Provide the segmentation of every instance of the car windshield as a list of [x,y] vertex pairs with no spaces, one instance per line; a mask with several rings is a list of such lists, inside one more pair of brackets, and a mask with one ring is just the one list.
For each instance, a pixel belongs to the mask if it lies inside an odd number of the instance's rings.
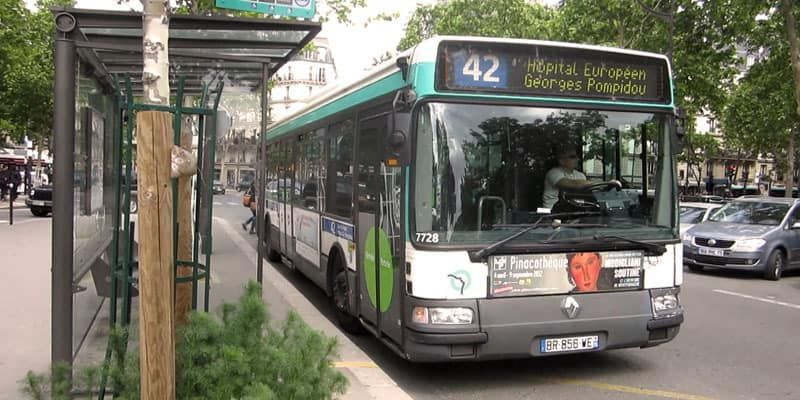
[[699,207],[694,207],[680,206],[680,222],[683,224],[694,224],[702,222],[706,209]]
[[709,220],[717,222],[724,222],[757,225],[776,225],[780,224],[789,209],[789,205],[784,203],[747,201],[740,201],[730,203],[715,211]]
[[[549,222],[515,239],[515,243],[535,242],[551,239],[600,235],[616,235],[640,239],[673,239],[677,210],[676,184],[671,153],[673,146],[667,116],[649,113],[511,106],[428,103],[422,107],[417,124],[417,147],[414,194],[415,238],[436,237],[435,243],[474,244],[496,241],[550,213],[574,213],[577,218],[563,217],[560,228]],[[623,182],[621,190],[600,183],[590,191],[559,194],[557,189],[548,191],[545,181],[553,169],[571,167],[570,174],[596,182],[615,180]],[[571,150],[569,155],[557,155],[563,149]],[[569,229],[566,223],[574,223],[575,228]]]

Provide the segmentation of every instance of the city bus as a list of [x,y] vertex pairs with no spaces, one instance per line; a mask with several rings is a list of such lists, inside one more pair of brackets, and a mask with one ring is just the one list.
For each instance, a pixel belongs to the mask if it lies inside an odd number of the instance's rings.
[[[675,338],[684,319],[679,293],[682,282],[682,248],[678,233],[676,155],[680,150],[681,113],[674,103],[670,64],[664,55],[596,46],[529,40],[442,36],[428,39],[354,82],[335,88],[268,128],[266,160],[266,256],[302,273],[329,295],[340,327],[347,332],[369,332],[407,360],[425,362],[522,358],[660,345]],[[584,176],[574,188],[560,188],[561,179],[552,182],[552,170],[565,176]]]

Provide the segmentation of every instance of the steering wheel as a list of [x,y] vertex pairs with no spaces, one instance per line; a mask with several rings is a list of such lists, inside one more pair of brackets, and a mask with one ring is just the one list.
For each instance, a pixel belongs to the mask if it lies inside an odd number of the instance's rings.
[[622,186],[621,182],[614,180],[615,181],[601,182],[593,183],[586,186],[581,190],[588,192],[603,191],[610,191],[613,189],[621,190]]
[[594,199],[594,197],[588,194],[599,191],[610,191],[614,189],[620,190],[622,187],[620,182],[614,181],[608,182],[596,182],[583,187],[581,190],[573,192],[560,191],[559,196],[559,200],[554,207],[554,212],[601,212],[602,208]]

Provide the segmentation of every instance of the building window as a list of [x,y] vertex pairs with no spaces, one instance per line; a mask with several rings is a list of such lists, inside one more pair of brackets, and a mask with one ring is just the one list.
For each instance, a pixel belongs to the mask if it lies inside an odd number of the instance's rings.
[[284,100],[288,101],[290,98],[290,87],[288,86],[286,86],[286,92],[284,98]]
[[759,175],[762,176],[766,176],[766,169],[767,165],[763,164],[760,167],[760,171]]
[[309,70],[308,79],[309,81],[313,80],[313,67],[311,66],[309,66]]
[[293,77],[291,69],[291,66],[287,66],[288,71],[287,74],[287,79],[292,81]]
[[308,96],[311,97],[313,89],[313,86],[308,86]]

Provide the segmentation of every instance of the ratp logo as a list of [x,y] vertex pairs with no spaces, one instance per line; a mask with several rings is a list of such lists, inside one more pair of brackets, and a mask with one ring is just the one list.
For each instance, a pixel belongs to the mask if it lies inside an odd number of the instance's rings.
[[506,265],[507,259],[506,257],[495,257],[493,261],[493,269],[496,270],[504,270],[506,269]]

